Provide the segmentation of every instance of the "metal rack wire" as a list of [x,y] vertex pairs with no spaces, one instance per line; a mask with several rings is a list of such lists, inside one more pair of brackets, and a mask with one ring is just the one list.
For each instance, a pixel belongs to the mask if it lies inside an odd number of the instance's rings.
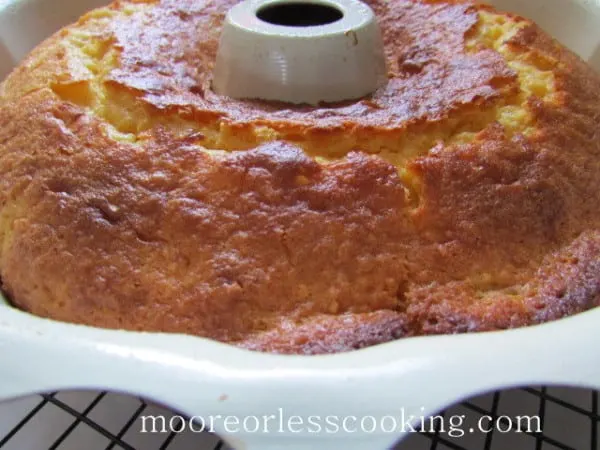
[[[8,406],[17,421],[4,429],[0,428],[0,448],[7,450],[36,450],[40,449],[59,450],[79,449],[83,438],[87,449],[123,450],[228,450],[228,446],[214,435],[170,432],[161,435],[141,436],[139,422],[142,414],[160,414],[177,419],[174,413],[135,397],[103,392],[63,392],[39,395],[19,400]],[[527,388],[496,392],[474,398],[453,406],[438,414],[444,417],[461,414],[473,422],[486,415],[501,423],[519,414],[533,414],[540,417],[542,432],[504,433],[497,430],[489,433],[468,433],[461,437],[450,437],[439,428],[424,430],[414,434],[396,446],[396,450],[600,450],[600,422],[598,392],[572,388],[543,387]],[[31,441],[31,431],[38,432],[44,425],[53,432],[38,433],[38,442]]]

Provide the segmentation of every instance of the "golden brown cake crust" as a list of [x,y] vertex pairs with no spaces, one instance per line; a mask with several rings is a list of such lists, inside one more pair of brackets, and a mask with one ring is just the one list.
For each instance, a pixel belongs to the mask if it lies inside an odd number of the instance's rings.
[[195,334],[257,350],[291,353],[319,353],[349,350],[414,335],[503,329],[553,320],[599,306],[600,291],[600,76],[530,22],[471,2],[399,0],[370,0],[384,32],[390,77],[388,85],[368,98],[344,104],[309,107],[230,99],[212,94],[210,80],[222,18],[234,1],[163,0],[159,2],[119,2],[89,14],[43,43],[0,87],[0,271],[4,289],[16,306],[48,318],[105,327]]

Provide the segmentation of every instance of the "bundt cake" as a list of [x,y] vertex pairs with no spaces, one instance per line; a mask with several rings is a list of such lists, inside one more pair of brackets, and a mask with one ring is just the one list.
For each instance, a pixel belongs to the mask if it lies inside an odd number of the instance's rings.
[[410,336],[508,329],[558,319],[600,305],[600,75],[529,20],[470,0],[369,0],[382,30],[389,74],[388,84],[366,98],[316,106],[227,98],[210,89],[221,26],[233,0],[123,0],[90,12],[41,44],[0,84],[0,273],[3,291],[14,306],[42,317],[105,328],[191,334],[261,351],[306,354],[341,352]]

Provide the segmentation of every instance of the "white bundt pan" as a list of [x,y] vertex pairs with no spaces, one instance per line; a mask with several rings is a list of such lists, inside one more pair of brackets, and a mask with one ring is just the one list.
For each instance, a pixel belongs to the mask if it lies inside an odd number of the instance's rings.
[[[169,406],[186,415],[261,416],[276,415],[281,407],[288,416],[396,416],[403,410],[406,416],[434,413],[453,403],[484,391],[525,385],[558,384],[600,389],[600,308],[573,317],[542,325],[514,330],[479,334],[411,338],[345,354],[312,357],[259,354],[192,336],[112,331],[60,323],[31,316],[7,305],[0,297],[0,400],[41,392],[69,389],[109,390],[143,396]],[[102,0],[0,0],[0,79],[29,51],[58,28],[73,21],[85,11],[107,2]],[[600,0],[496,0],[497,7],[530,17],[553,35],[600,69]],[[400,434],[373,433],[319,434],[285,432],[228,434],[217,420],[215,431],[235,448],[248,450],[311,449],[387,449],[400,438]]]

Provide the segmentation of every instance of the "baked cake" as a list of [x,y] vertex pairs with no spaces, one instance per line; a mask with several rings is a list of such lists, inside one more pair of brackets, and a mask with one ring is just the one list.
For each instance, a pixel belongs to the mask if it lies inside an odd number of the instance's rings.
[[530,21],[472,1],[370,0],[383,31],[389,75],[388,84],[366,99],[316,107],[226,98],[210,90],[221,25],[234,0],[162,0],[158,1],[119,1],[91,12],[45,41],[0,85],[0,272],[4,291],[15,307],[52,319],[107,328],[193,334],[260,351],[309,354],[346,351],[409,336],[507,329],[559,319],[600,305],[600,75]]

